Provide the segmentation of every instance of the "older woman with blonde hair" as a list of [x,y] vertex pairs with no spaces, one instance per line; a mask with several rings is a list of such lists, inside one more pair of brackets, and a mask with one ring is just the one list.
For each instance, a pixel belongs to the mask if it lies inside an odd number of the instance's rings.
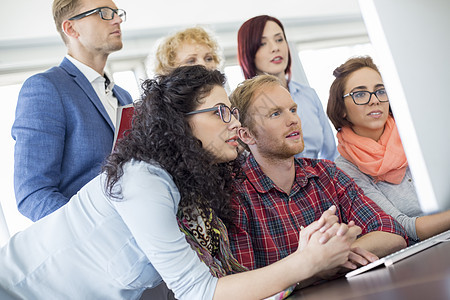
[[193,65],[202,65],[211,70],[219,68],[222,60],[220,47],[212,33],[208,32],[205,28],[199,26],[195,26],[177,32],[164,38],[158,46],[155,57],[154,70],[156,74],[168,74],[176,68],[180,66]]

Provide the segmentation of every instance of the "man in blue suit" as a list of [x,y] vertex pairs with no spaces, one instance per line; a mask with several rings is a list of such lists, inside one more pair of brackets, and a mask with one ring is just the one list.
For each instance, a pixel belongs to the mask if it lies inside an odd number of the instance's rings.
[[132,103],[130,94],[113,83],[112,77],[103,71],[109,54],[122,48],[122,39],[120,25],[126,19],[125,11],[118,9],[112,0],[53,0],[53,14],[56,26],[67,47],[67,54],[59,66],[31,77],[24,83],[20,93],[16,110],[16,117],[12,129],[12,136],[16,141],[14,157],[14,182],[16,199],[19,211],[34,222],[67,203],[74,194],[101,171],[102,162],[112,149],[116,118],[117,107]]

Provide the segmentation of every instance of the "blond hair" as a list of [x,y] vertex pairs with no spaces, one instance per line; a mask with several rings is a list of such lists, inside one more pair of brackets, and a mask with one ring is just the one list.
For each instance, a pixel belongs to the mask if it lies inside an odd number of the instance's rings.
[[211,49],[214,62],[219,66],[221,62],[220,53],[219,55],[220,49],[218,43],[204,28],[197,26],[179,31],[172,35],[166,37],[158,47],[156,52],[155,71],[156,74],[167,75],[177,67],[176,62],[177,52],[180,46],[186,42],[204,45]]
[[268,87],[272,87],[278,85],[282,86],[282,84],[278,78],[272,75],[267,75],[259,75],[252,78],[244,81],[237,86],[230,96],[230,101],[233,107],[239,108],[240,114],[240,118],[241,126],[247,128],[252,131],[254,124],[254,119],[248,111],[251,104],[255,99],[264,89]]
[[69,18],[73,16],[77,10],[81,5],[81,1],[77,0],[53,0],[52,11],[53,17],[55,24],[56,28],[58,32],[62,38],[65,44],[67,44],[68,40],[64,33],[62,29],[62,22]]

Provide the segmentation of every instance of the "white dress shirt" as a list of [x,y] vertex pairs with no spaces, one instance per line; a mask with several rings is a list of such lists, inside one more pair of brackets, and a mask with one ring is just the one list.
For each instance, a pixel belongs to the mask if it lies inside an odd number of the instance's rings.
[[114,86],[113,77],[109,74],[105,72],[105,76],[107,76],[110,81],[109,85],[105,89],[105,77],[100,74],[88,66],[77,60],[69,55],[66,55],[67,60],[68,59],[79,69],[92,85],[95,91],[98,96],[115,128],[117,120],[117,112],[118,102],[117,98],[113,94],[112,90]]

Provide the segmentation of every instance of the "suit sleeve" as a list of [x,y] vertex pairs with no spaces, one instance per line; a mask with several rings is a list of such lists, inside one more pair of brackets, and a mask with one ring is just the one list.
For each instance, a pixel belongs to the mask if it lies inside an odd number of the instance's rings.
[[14,153],[14,186],[16,199],[19,211],[31,220],[35,221],[54,211],[68,202],[69,199],[61,194],[58,188],[60,182],[62,158],[65,138],[65,112],[60,101],[61,97],[59,91],[50,80],[40,75],[35,75],[24,83],[19,95],[16,111],[16,117],[12,129],[12,136],[16,141]]

